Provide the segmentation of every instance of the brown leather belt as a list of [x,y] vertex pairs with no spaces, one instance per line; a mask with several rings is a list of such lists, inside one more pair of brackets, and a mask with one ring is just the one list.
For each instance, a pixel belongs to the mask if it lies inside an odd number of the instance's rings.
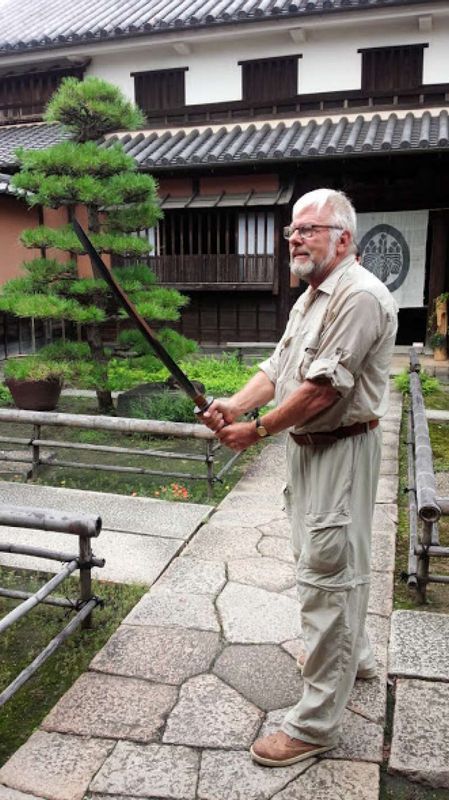
[[378,418],[364,423],[355,423],[349,426],[339,428],[332,431],[301,434],[297,434],[290,432],[290,435],[299,446],[323,446],[333,444],[339,440],[345,438],[363,434],[377,427],[379,423]]

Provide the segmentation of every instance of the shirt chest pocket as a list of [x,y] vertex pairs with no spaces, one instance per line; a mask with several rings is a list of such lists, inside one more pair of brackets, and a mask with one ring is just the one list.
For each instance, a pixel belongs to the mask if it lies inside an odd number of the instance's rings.
[[302,381],[303,381],[311,365],[315,359],[319,348],[319,336],[310,337],[310,336],[304,339],[303,345],[298,363],[297,377]]

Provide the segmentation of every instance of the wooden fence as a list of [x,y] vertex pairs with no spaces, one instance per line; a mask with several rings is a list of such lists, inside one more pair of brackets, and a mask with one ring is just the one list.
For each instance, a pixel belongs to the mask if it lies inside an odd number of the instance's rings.
[[[0,707],[4,705],[80,624],[86,628],[90,627],[92,610],[102,602],[98,597],[92,595],[91,574],[92,567],[103,567],[105,563],[104,559],[95,558],[92,553],[91,538],[99,536],[101,529],[101,517],[82,514],[73,515],[49,509],[13,506],[1,506],[0,511],[0,526],[28,528],[38,531],[53,531],[78,536],[78,554],[59,552],[38,547],[0,542],[0,552],[12,553],[58,561],[63,565],[62,569],[48,581],[35,593],[0,588],[0,596],[23,601],[0,620],[0,635],[40,603],[66,608],[75,612],[75,616],[71,620],[49,643],[39,654],[0,694]],[[80,570],[80,597],[74,601],[64,597],[56,597],[51,594],[60,584],[76,570]]]
[[425,602],[428,583],[449,584],[449,575],[430,574],[430,563],[432,558],[449,558],[449,547],[440,545],[438,523],[442,515],[449,515],[449,497],[438,496],[433,465],[432,452],[428,426],[419,376],[420,366],[416,351],[411,347],[410,354],[410,406],[408,417],[407,449],[408,453],[408,496],[410,533],[407,584],[410,591],[421,604]]
[[[240,453],[232,455],[219,472],[215,473],[215,455],[220,446],[212,431],[200,424],[196,424],[134,419],[130,418],[48,412],[27,411],[14,409],[0,409],[0,422],[18,423],[32,425],[33,431],[31,436],[19,437],[0,435],[0,443],[19,445],[25,451],[22,455],[5,451],[0,452],[0,461],[27,463],[31,465],[31,476],[34,480],[38,475],[40,466],[80,468],[113,472],[165,477],[170,476],[190,480],[206,480],[208,484],[208,492],[211,497],[214,483],[221,480],[239,457]],[[187,440],[198,440],[204,443],[204,454],[122,447],[66,441],[42,438],[40,429],[44,426],[58,426],[132,434],[138,433],[159,437],[170,437]],[[129,455],[152,458],[166,459],[171,463],[176,460],[198,462],[202,462],[206,468],[202,474],[183,472],[178,469],[157,470],[136,466],[126,466],[118,464],[99,464],[51,458],[42,455],[41,447],[89,452],[100,452],[119,455]]]

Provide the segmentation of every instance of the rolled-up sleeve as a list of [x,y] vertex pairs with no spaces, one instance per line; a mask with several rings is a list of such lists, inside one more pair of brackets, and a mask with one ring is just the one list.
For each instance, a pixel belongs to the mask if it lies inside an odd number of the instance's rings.
[[265,373],[271,382],[275,385],[277,380],[279,368],[279,358],[275,350],[271,357],[262,362],[258,364],[259,369]]
[[363,290],[346,297],[339,308],[334,309],[326,323],[317,351],[304,378],[311,381],[325,380],[330,382],[340,396],[345,397],[352,391],[356,380],[362,369],[364,361],[376,341],[380,337],[385,314],[377,298],[368,291]]

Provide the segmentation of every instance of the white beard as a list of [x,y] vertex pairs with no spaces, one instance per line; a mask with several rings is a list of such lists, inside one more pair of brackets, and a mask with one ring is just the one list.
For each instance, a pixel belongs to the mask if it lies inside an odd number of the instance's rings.
[[326,256],[323,261],[317,264],[310,258],[305,262],[296,262],[295,258],[290,259],[290,270],[292,274],[301,279],[310,282],[310,277],[318,278],[323,271],[332,263],[336,255],[336,244],[331,243]]
[[297,263],[295,259],[291,259],[290,264],[290,270],[292,274],[299,278],[307,281],[307,279],[314,275],[317,269],[317,265],[310,259],[306,262],[301,263]]

